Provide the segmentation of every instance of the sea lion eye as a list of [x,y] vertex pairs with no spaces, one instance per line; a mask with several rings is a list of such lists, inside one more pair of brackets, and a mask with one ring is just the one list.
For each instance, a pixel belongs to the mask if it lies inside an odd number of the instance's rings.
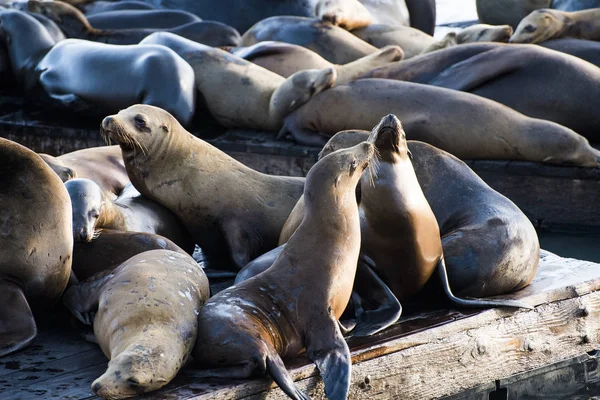
[[524,31],[531,33],[535,31],[536,29],[536,27],[535,26],[530,24],[531,25],[527,25],[524,29]]
[[99,216],[99,211],[97,210],[93,210],[90,212],[90,216],[93,218],[98,218]]
[[136,115],[134,118],[134,121],[137,128],[142,129],[146,127],[146,122],[144,118],[140,115]]
[[169,131],[168,127],[166,125],[162,125],[161,127],[164,132],[168,133]]

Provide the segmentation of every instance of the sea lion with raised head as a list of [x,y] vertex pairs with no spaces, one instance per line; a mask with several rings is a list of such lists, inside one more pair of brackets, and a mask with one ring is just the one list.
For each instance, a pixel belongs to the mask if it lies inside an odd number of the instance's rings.
[[550,9],[541,9],[534,11],[523,19],[519,24],[510,39],[510,43],[529,43],[533,44],[552,39],[566,38],[568,37],[596,41],[600,40],[600,8],[596,8],[587,10],[572,12],[568,12]]
[[166,32],[156,32],[140,43],[166,46],[182,56],[192,67],[195,72],[196,87],[199,95],[210,100],[205,102],[209,112],[224,127],[237,127],[267,130],[277,130],[281,128],[283,119],[286,115],[306,102],[313,96],[333,85],[337,78],[335,68],[314,69],[297,72],[286,79],[268,70],[220,49],[212,48]]
[[91,388],[94,393],[105,399],[120,399],[132,397],[158,389],[170,382],[185,363],[191,352],[196,339],[199,310],[210,295],[208,281],[201,267],[188,255],[166,250],[151,250],[130,258],[111,273],[98,280],[84,283],[71,287],[65,294],[63,301],[75,316],[84,323],[93,324],[94,334],[105,356],[110,360],[106,372],[92,383]]
[[195,244],[181,222],[168,210],[159,204],[143,196],[129,183],[115,200],[109,196],[94,182],[88,179],[74,179],[64,183],[71,199],[73,214],[73,236],[75,241],[85,241],[90,242],[98,237],[103,229],[108,229],[120,231],[139,232],[158,234],[171,240],[191,255],[194,250]]
[[295,400],[309,398],[297,389],[281,359],[298,355],[305,347],[307,356],[317,365],[323,379],[327,398],[331,400],[345,399],[349,388],[351,363],[349,350],[337,323],[350,298],[360,247],[360,223],[355,194],[356,185],[374,154],[374,145],[365,141],[351,148],[335,152],[317,162],[308,173],[304,191],[306,210],[304,219],[270,269],[256,276],[229,288],[211,298],[200,311],[198,318],[198,335],[193,354],[195,361],[206,370],[203,375],[228,378],[247,378],[253,375],[268,373],[288,396]]
[[311,18],[288,16],[276,16],[258,22],[242,35],[240,46],[250,46],[263,41],[279,41],[303,46],[315,52],[325,59],[335,64],[345,64],[353,61],[375,52],[378,49],[347,31],[330,23]]
[[[132,183],[142,195],[161,204],[173,212],[184,224],[210,261],[221,258],[234,263],[238,270],[253,259],[276,246],[281,228],[303,190],[304,182],[301,178],[272,176],[260,173],[245,166],[211,145],[187,132],[168,112],[155,107],[136,105],[104,119],[101,128],[102,134],[121,146],[126,168]],[[229,267],[228,262],[214,267],[220,268]]]
[[[83,13],[73,6],[58,0],[47,2],[48,1],[28,0],[27,7],[30,12],[39,13],[54,21],[69,38],[75,38],[115,45],[135,45],[148,35],[162,29],[142,28],[114,29],[97,29],[92,27]],[[235,29],[222,23],[214,21],[195,21],[164,30],[210,46],[235,46],[239,44],[240,35]]]
[[28,346],[37,334],[36,325],[31,309],[52,305],[60,297],[68,282],[71,271],[73,240],[71,232],[70,203],[67,191],[58,177],[42,160],[37,154],[21,145],[6,139],[0,138],[0,220],[0,356],[6,355]]
[[[501,104],[472,94],[420,84],[384,79],[361,79],[324,91],[286,117],[279,137],[283,137],[289,132],[298,143],[313,145],[323,145],[334,133],[347,129],[368,129],[377,124],[382,115],[392,111],[402,120],[409,138],[424,141],[464,159],[497,159],[520,160],[591,167],[599,166],[600,152],[591,147],[587,139],[571,130],[553,122],[527,117]],[[333,112],[333,110],[351,110],[354,112]]]
[[170,49],[163,46],[144,45],[119,46],[74,39],[67,39],[56,44],[37,65],[35,71],[39,77],[39,83],[49,98],[51,106],[91,115],[105,115],[138,103],[155,105],[170,111],[184,126],[190,122],[195,111],[196,92],[194,88],[194,72],[191,66]]
[[401,59],[404,54],[401,48],[397,46],[388,46],[369,55],[347,64],[339,65],[332,64],[314,52],[304,47],[287,43],[266,41],[247,47],[231,48],[231,53],[235,55],[287,78],[297,72],[308,69],[315,69],[334,68],[336,72],[336,80],[333,85],[345,83],[355,79],[373,69]]

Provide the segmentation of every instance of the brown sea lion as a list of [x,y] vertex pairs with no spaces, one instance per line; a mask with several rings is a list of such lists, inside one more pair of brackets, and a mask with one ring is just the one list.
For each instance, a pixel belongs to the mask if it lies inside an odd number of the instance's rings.
[[[401,119],[410,138],[425,141],[464,159],[498,159],[523,160],[548,163],[595,167],[599,164],[600,151],[591,147],[587,139],[571,130],[553,122],[529,118],[507,107],[479,96],[447,89],[414,83],[381,79],[361,79],[322,92],[306,104],[286,117],[279,138],[289,133],[297,142],[312,145],[322,145],[336,132],[346,129],[366,129],[377,124],[382,114],[392,111]],[[352,110],[352,112],[331,112],[334,110]]]
[[209,47],[166,32],[156,32],[140,43],[166,46],[182,56],[194,68],[196,86],[199,95],[206,99],[206,105],[211,115],[223,126],[270,130],[277,130],[281,128],[283,119],[286,115],[306,102],[313,96],[334,84],[336,79],[336,73],[334,68],[304,70],[292,75],[286,79],[274,73],[223,50]]
[[330,154],[316,163],[308,173],[304,191],[306,210],[304,219],[271,268],[261,274],[229,288],[211,298],[200,311],[198,318],[198,335],[193,354],[195,360],[205,371],[206,376],[229,378],[247,378],[253,375],[268,373],[287,395],[293,399],[309,398],[296,388],[281,359],[296,356],[305,348],[307,356],[317,365],[323,379],[327,398],[331,400],[345,399],[349,388],[351,363],[349,349],[341,334],[338,321],[350,298],[360,247],[360,225],[355,193],[356,185],[374,154],[374,145],[364,142],[356,146]]
[[375,52],[377,49],[349,32],[332,24],[315,19],[289,16],[278,16],[259,21],[242,35],[240,46],[249,46],[264,41],[279,41],[303,46],[315,52],[327,60],[335,64],[345,64],[353,61]]
[[401,48],[397,46],[388,46],[369,55],[347,64],[341,65],[332,64],[314,52],[304,47],[287,43],[266,41],[247,47],[232,48],[231,53],[235,55],[287,78],[297,72],[308,69],[315,69],[334,68],[337,76],[334,85],[345,83],[355,79],[373,69],[401,59],[404,54]]
[[[454,296],[453,292],[460,296],[481,297],[505,294],[522,288],[527,285],[535,274],[539,260],[539,243],[536,232],[529,220],[513,202],[491,188],[472,171],[466,164],[444,151],[422,142],[408,141],[408,149],[412,155],[411,163],[424,195],[432,210],[439,225],[445,262],[445,268],[438,268],[438,275],[441,279],[441,288],[445,293],[442,299],[449,299],[459,306],[476,306],[481,299],[465,301]],[[320,158],[339,149],[350,147],[370,136],[368,131],[343,131],[333,136],[320,153]],[[281,232],[280,243],[285,243],[297,228],[299,218],[304,212],[303,198],[301,197]],[[483,302],[499,302],[496,306],[504,300],[493,299]],[[509,303],[505,306],[527,306]],[[450,278],[448,283],[445,270]]]
[[154,234],[142,232],[126,232],[104,229],[101,234],[97,238],[90,242],[78,241],[74,243],[72,270],[77,280],[82,281],[86,280],[92,276],[104,271],[112,271],[130,258],[146,251],[160,249],[175,251],[184,254],[189,254],[167,238]]
[[520,21],[532,12],[541,8],[549,8],[553,0],[476,0],[477,14],[481,23],[496,25],[508,24],[515,29]]
[[71,232],[70,203],[67,191],[58,177],[41,159],[37,154],[21,145],[6,139],[0,138],[0,218],[0,356],[6,355],[28,346],[37,334],[36,324],[30,308],[50,306],[60,297],[68,282],[71,270],[73,241]]
[[[481,44],[479,45],[466,45],[444,50],[416,59],[387,65],[370,71],[365,77],[405,80],[469,92],[496,101],[530,117],[543,119],[555,122],[571,129],[592,141],[600,140],[598,129],[600,118],[593,100],[600,97],[600,70],[591,64],[565,54],[530,45]],[[569,75],[568,80],[562,78]]]
[[191,66],[171,50],[162,46],[141,45],[119,46],[74,39],[67,39],[56,44],[37,65],[35,71],[40,86],[48,98],[49,106],[90,115],[105,115],[138,103],[151,104],[162,107],[172,113],[184,125],[189,124],[195,111],[196,92],[194,88],[194,72]]
[[111,273],[97,281],[87,282],[70,288],[65,294],[63,301],[76,317],[85,323],[93,323],[94,334],[103,352],[109,360],[107,371],[92,383],[91,388],[94,393],[105,399],[124,399],[157,390],[171,381],[185,363],[192,350],[197,334],[197,314],[209,295],[208,281],[202,269],[190,256],[167,250],[152,250],[137,255],[126,261]]
[[[302,194],[304,183],[302,178],[271,176],[250,169],[214,147],[189,133],[167,112],[155,107],[136,105],[104,119],[102,123],[101,133],[121,146],[126,168],[132,183],[142,195],[161,204],[170,210],[182,221],[209,259],[230,258],[238,270],[253,259],[276,246],[281,228],[298,199]],[[223,264],[214,266],[223,269]]]
[[153,9],[151,10],[127,10],[109,11],[95,14],[87,17],[88,22],[93,28],[102,30],[109,29],[141,29],[145,28],[152,29],[168,29],[194,22],[202,21],[199,17],[191,13],[179,10],[159,10]]
[[90,179],[100,186],[102,190],[113,194],[117,196],[130,181],[122,158],[120,147],[116,146],[104,146],[88,148],[64,154],[56,157],[45,154],[39,154],[42,158],[59,176],[63,182],[67,181],[74,178],[81,178]]
[[70,195],[73,213],[73,235],[75,242],[82,241],[90,242],[99,236],[104,228],[120,231],[139,232],[158,234],[171,240],[191,255],[194,250],[195,244],[181,222],[168,210],[159,204],[144,197],[129,183],[115,200],[109,196],[94,181],[79,178],[68,181],[65,185]]
[[595,8],[573,12],[569,12],[550,9],[542,9],[534,11],[523,19],[516,28],[514,33],[510,39],[510,43],[537,43],[552,39],[556,39],[569,37],[596,41],[600,40],[600,8]]
[[[158,30],[150,28],[110,29],[103,30],[92,27],[83,13],[73,6],[58,0],[47,2],[48,1],[29,0],[27,7],[30,12],[39,13],[54,21],[69,38],[75,38],[115,45],[131,45],[139,43],[145,37]],[[213,21],[195,21],[166,30],[168,31],[210,46],[235,46],[239,44],[240,36],[235,29],[222,23]]]

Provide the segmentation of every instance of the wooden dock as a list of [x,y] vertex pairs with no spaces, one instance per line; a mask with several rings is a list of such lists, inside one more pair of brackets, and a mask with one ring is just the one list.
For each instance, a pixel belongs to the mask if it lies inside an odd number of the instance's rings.
[[[558,257],[550,253],[543,253],[539,271],[531,286],[508,297],[522,300],[534,306],[535,310],[494,309],[468,312],[449,309],[439,309],[403,317],[400,322],[379,334],[367,339],[347,339],[351,348],[353,364],[350,399],[428,399],[448,397],[454,399],[572,399],[577,397],[557,397],[558,393],[569,394],[568,390],[579,390],[585,400],[600,393],[600,376],[596,354],[586,354],[600,347],[600,264]],[[28,349],[0,359],[0,398],[4,400],[28,399],[93,399],[89,384],[106,370],[107,361],[97,345],[84,341],[70,325],[68,316],[61,305],[55,313],[39,317],[39,335]],[[194,367],[189,365],[182,370],[174,381],[159,391],[145,395],[144,399],[207,400],[212,399],[286,399],[285,395],[268,378],[245,381],[204,380],[196,379]],[[314,399],[324,399],[323,385],[314,366],[303,357],[287,362],[297,385]],[[533,385],[522,383],[534,375],[551,376],[555,379]]]

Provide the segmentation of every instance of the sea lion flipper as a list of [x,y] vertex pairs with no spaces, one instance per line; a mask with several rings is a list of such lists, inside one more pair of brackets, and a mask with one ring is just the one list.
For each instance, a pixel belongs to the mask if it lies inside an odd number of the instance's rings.
[[37,334],[36,324],[29,305],[21,288],[11,282],[4,280],[0,280],[0,357],[7,355],[23,348],[30,344]]
[[534,307],[519,300],[497,299],[490,300],[484,299],[467,299],[456,297],[451,290],[447,274],[447,270],[443,256],[438,262],[438,264],[436,268],[446,295],[455,304],[459,306],[474,308],[512,307],[517,308],[534,309]]
[[241,269],[259,254],[262,246],[260,234],[253,229],[242,226],[239,220],[235,219],[230,219],[223,224],[223,231],[228,233],[225,237],[230,251],[231,257],[237,268]]
[[269,374],[282,390],[291,398],[295,400],[310,400],[310,397],[305,394],[296,387],[293,380],[280,357],[277,353],[273,352],[266,357],[266,367]]
[[51,94],[50,97],[58,103],[58,105],[68,109],[69,110],[80,113],[92,113],[97,111],[97,105],[93,104],[74,94]]
[[63,303],[75,317],[85,325],[92,325],[95,314],[98,308],[99,298],[102,292],[103,286],[115,276],[112,273],[95,280],[90,280],[70,287],[63,296]]
[[307,355],[316,365],[320,373],[325,385],[325,391],[326,397],[330,400],[346,400],[350,384],[351,368],[351,361],[349,348],[343,338],[338,325],[335,321],[327,321],[316,325],[320,328],[315,332],[309,332],[306,341]]
[[502,48],[487,51],[474,56],[453,65],[442,72],[428,83],[432,85],[462,91],[471,91],[489,81],[510,73],[520,68],[528,62],[530,58],[527,53],[520,52],[518,57],[508,57],[506,54],[501,57],[497,56],[498,50],[506,50]]
[[[352,336],[361,337],[372,335],[388,327],[399,320],[402,312],[402,307],[397,298],[389,288],[365,262],[359,260],[355,282],[360,282],[360,284],[354,286],[354,291],[352,297],[355,305],[356,315],[356,326],[351,333]],[[373,305],[378,308],[369,308],[365,309],[362,299],[367,299],[367,305]]]

